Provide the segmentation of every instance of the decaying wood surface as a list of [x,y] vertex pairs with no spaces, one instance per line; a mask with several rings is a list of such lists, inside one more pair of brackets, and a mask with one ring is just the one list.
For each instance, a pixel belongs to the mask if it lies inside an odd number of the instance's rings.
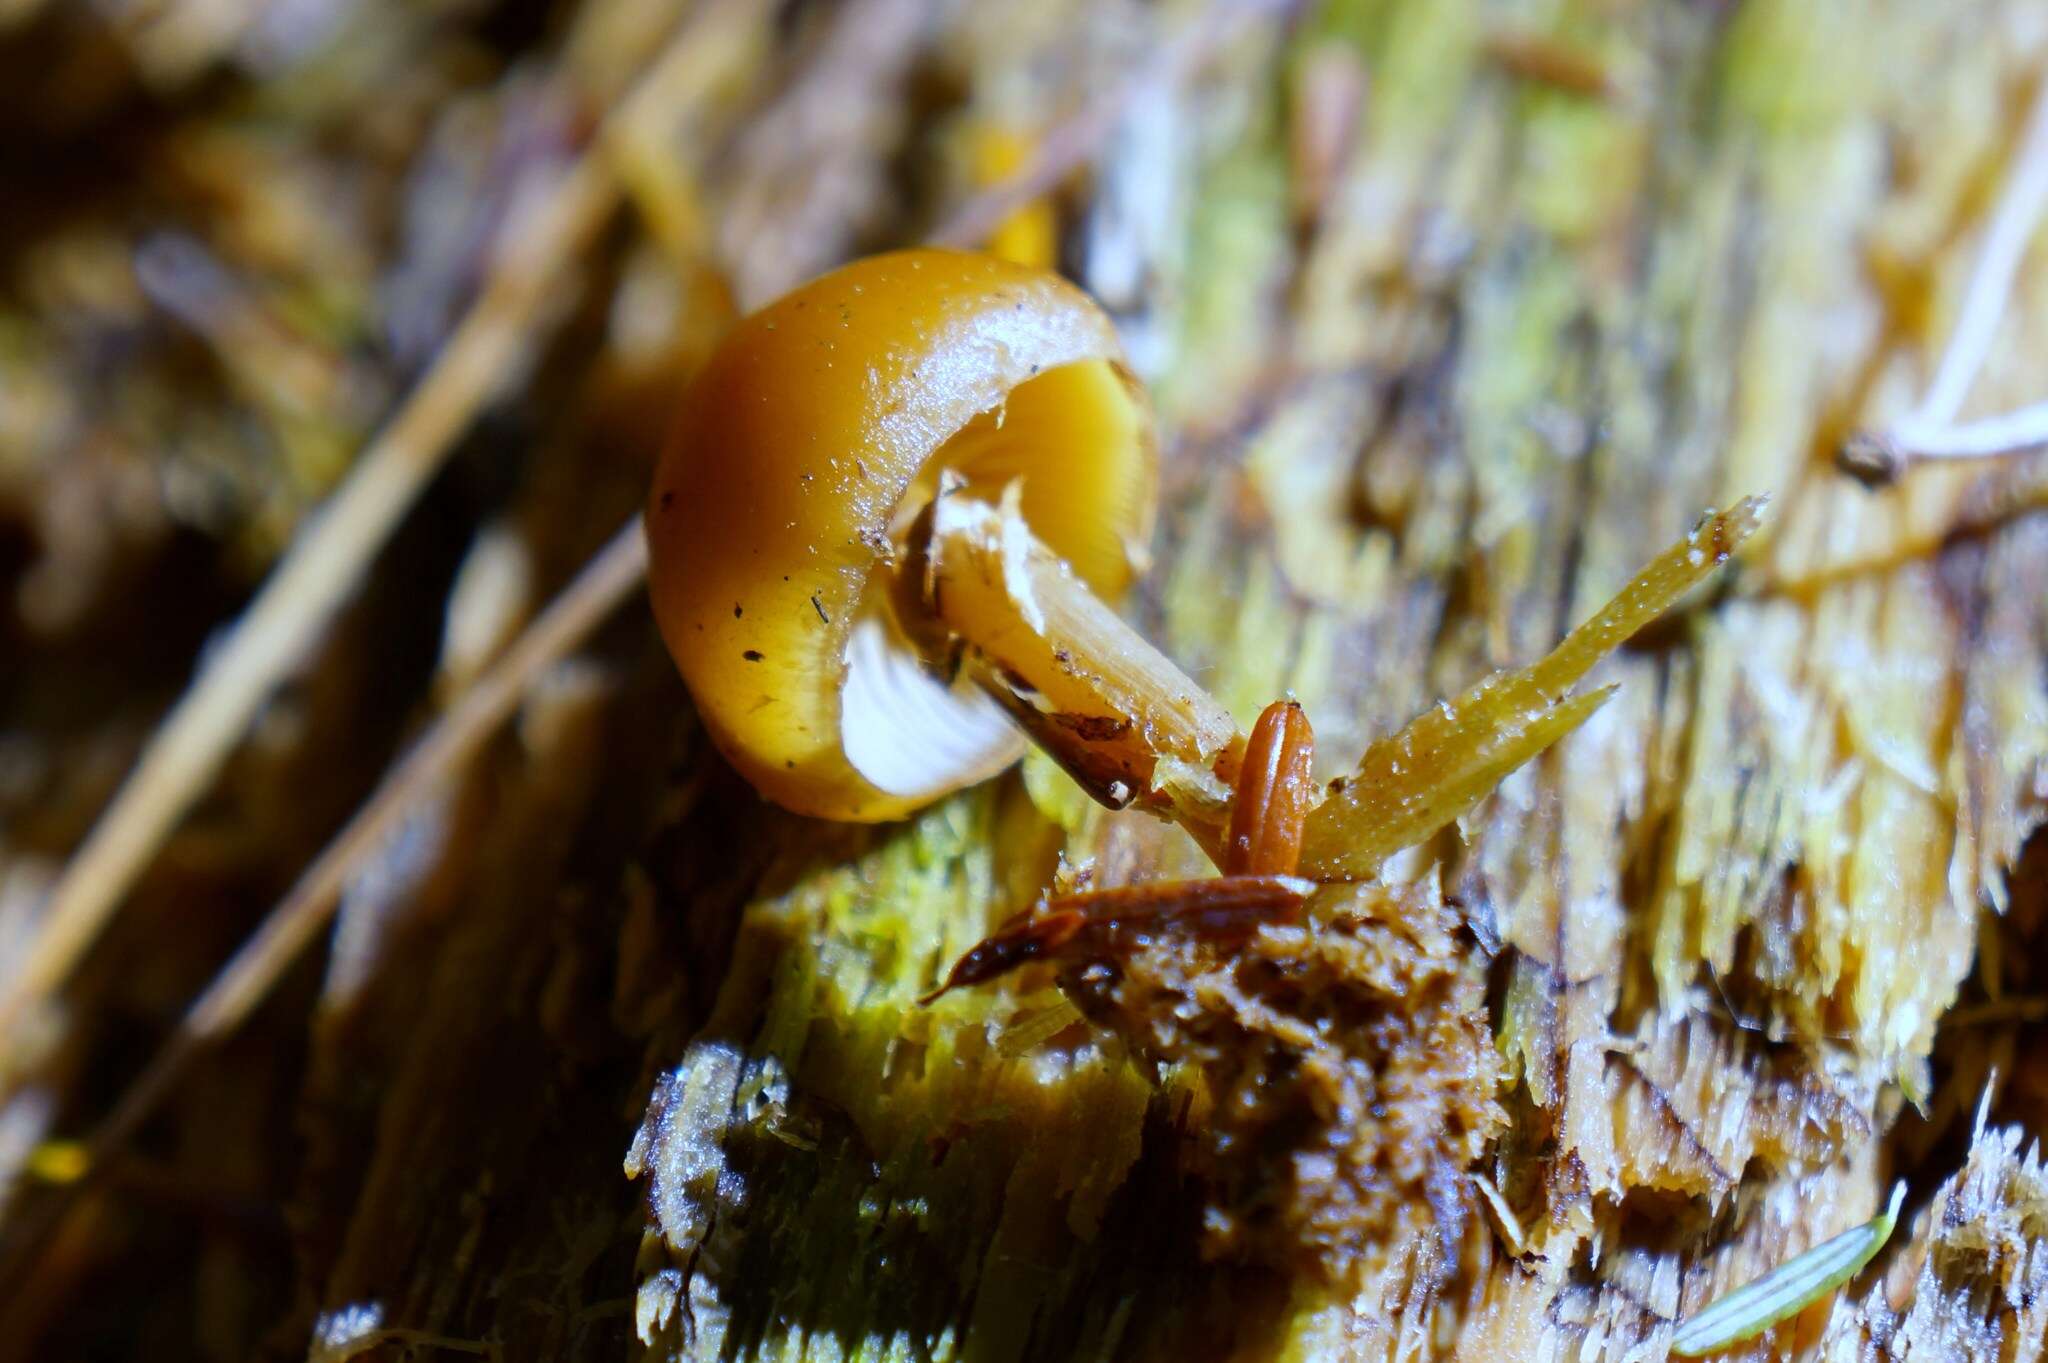
[[[1917,468],[1873,491],[1836,468],[1844,437],[1903,417],[1928,388],[2048,62],[2048,24],[2027,1],[1504,6],[1442,0],[1244,6],[1217,38],[1202,5],[869,0],[777,7],[599,0],[544,22],[474,7],[117,5],[87,16],[0,4],[0,116],[29,192],[5,239],[0,356],[0,971],[27,961],[45,893],[194,664],[307,519],[508,269],[525,290],[502,376],[434,415],[443,473],[166,843],[57,1001],[8,1033],[0,1071],[0,1356],[482,1353],[509,1358],[1659,1358],[1676,1319],[1911,1189],[1893,1245],[1840,1293],[1728,1358],[2037,1358],[2046,1334],[2048,1187],[2033,1140],[2048,1120],[2039,948],[2047,897],[2048,626],[2048,456]],[[1330,1275],[1205,1217],[1195,1158],[1210,1096],[1192,1066],[1153,1070],[1031,978],[915,1005],[960,954],[1071,866],[1107,886],[1204,870],[1186,836],[1142,815],[1101,812],[1043,760],[894,828],[834,829],[766,809],[712,755],[639,604],[541,673],[504,735],[428,790],[343,892],[331,945],[169,1091],[155,1118],[74,1184],[63,1159],[411,736],[449,710],[637,504],[672,389],[731,313],[857,251],[921,238],[981,187],[965,146],[994,126],[1083,166],[1055,187],[1064,267],[1116,313],[1161,410],[1169,497],[1156,568],[1128,612],[1244,723],[1284,692],[1308,709],[1325,778],[1437,700],[1541,655],[1710,508],[1768,494],[1766,525],[1723,577],[1594,669],[1608,703],[1454,827],[1384,865],[1381,924],[1426,958],[1442,1037],[1491,1039],[1500,1119],[1472,1163],[1413,1171],[1426,1196]],[[2048,265],[2027,253],[1966,416],[2048,398]],[[569,165],[598,178],[588,240],[535,262],[521,222]]]

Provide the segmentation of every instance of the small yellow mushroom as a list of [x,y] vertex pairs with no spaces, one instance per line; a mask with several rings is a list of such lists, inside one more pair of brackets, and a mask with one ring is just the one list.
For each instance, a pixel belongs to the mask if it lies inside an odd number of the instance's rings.
[[[979,255],[926,249],[870,257],[823,276],[739,323],[691,385],[649,498],[650,586],[656,617],[715,743],[765,796],[797,812],[842,820],[888,820],[1002,769],[1021,752],[1022,738],[1003,713],[1048,690],[1067,703],[1095,692],[1086,677],[1136,655],[1171,672],[1166,691],[1197,692],[1096,598],[1121,593],[1141,567],[1157,496],[1153,421],[1109,320],[1087,296],[1055,275]],[[1018,595],[967,592],[991,561]],[[1206,714],[1226,747],[1236,728],[1211,701]],[[939,627],[926,594],[958,605]],[[995,659],[971,647],[991,633],[1004,635]],[[1083,719],[1125,722],[1105,701]]]
[[[714,742],[761,794],[797,812],[844,821],[890,820],[998,772],[1035,740],[1105,805],[1138,805],[1179,821],[1223,867],[1245,742],[1230,714],[1107,606],[1141,569],[1158,487],[1153,419],[1105,314],[1057,275],[983,255],[916,249],[869,258],[823,276],[737,324],[691,384],[647,507],[651,595],[657,619]],[[1320,880],[1370,878],[1390,852],[1425,840],[1484,796],[1499,779],[1585,720],[1607,693],[1568,694],[1589,668],[1715,569],[1755,526],[1760,504],[1747,501],[1703,521],[1533,668],[1487,679],[1368,748],[1357,775],[1317,809],[1290,807],[1304,873]]]

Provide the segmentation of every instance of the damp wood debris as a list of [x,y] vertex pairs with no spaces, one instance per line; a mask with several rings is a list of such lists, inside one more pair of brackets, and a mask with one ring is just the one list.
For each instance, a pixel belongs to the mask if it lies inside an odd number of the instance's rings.
[[[2039,962],[2048,919],[2048,253],[2048,32],[2030,3],[1487,4],[1474,0],[799,0],[61,5],[0,3],[0,155],[11,169],[0,272],[0,1356],[884,1359],[2040,1358],[2048,1331],[2048,981]],[[771,308],[832,269],[917,247],[988,248],[999,288],[1044,278],[1042,325],[960,363],[999,385],[872,407],[873,442],[763,455],[777,510],[843,538],[844,559],[752,582],[669,579],[637,525],[705,515],[703,489],[657,479],[685,388],[767,306],[757,359],[852,335]],[[829,751],[778,703],[838,716],[830,658],[872,647],[881,726]],[[1008,454],[1078,412],[1119,458],[1068,463],[1053,496]],[[788,426],[805,401],[873,402],[858,370],[793,390],[728,386]],[[937,675],[973,718],[920,732],[887,698]],[[678,622],[704,625],[721,700],[670,660]],[[918,359],[918,325],[866,330],[907,374]],[[825,476],[891,501],[835,510],[812,489]],[[774,802],[823,771],[840,782],[802,814]],[[943,435],[945,460],[878,460]]]

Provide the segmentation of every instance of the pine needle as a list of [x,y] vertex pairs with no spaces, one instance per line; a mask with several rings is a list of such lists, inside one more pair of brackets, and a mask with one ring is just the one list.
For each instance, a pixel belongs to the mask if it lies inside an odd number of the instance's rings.
[[1905,1190],[1903,1181],[1894,1186],[1887,1208],[1873,1219],[1828,1240],[1718,1300],[1680,1325],[1672,1338],[1671,1353],[1682,1356],[1699,1356],[1746,1340],[1801,1311],[1847,1282],[1874,1257],[1892,1235]]

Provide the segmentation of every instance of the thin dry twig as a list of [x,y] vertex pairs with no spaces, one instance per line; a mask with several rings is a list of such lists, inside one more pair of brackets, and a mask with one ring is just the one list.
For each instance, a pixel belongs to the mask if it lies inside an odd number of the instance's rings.
[[551,281],[552,267],[589,237],[612,207],[614,195],[608,178],[586,160],[567,171],[536,211],[527,248],[496,274],[447,345],[440,359],[281,563],[225,642],[158,729],[132,773],[56,883],[30,952],[0,998],[0,1034],[9,1031],[27,1008],[62,984],[180,818],[217,773],[258,707],[293,666],[358,582],[364,568],[445,458],[450,445],[491,392],[527,338],[529,323]]
[[363,860],[387,841],[420,798],[465,764],[511,715],[535,678],[586,640],[643,582],[647,547],[637,515],[619,530],[510,648],[406,754],[190,1008],[176,1031],[89,1142],[91,1169],[128,1138],[201,1048],[231,1033],[261,1001],[273,983],[332,916],[341,893]]
[[2010,298],[2015,275],[2048,203],[2048,82],[2044,82],[2034,101],[2006,183],[1967,285],[1964,303],[1927,392],[1909,415],[1887,428],[1855,432],[1843,446],[1838,459],[1844,470],[1871,484],[1889,483],[1920,460],[1988,457],[2048,443],[2048,402],[1961,426],[1955,420],[1983,365]]
[[[62,985],[177,823],[214,778],[255,714],[357,585],[366,567],[533,338],[536,321],[564,263],[585,249],[612,213],[620,196],[601,137],[534,200],[476,299],[427,373],[284,557],[253,603],[152,737],[135,768],[60,875],[21,965],[0,988],[0,1036],[11,1033],[27,1012]],[[727,24],[746,16],[747,4],[712,5],[680,29],[618,109],[630,121],[646,118],[654,83],[675,76],[676,52],[707,46],[706,23]],[[692,60],[680,68],[697,74],[703,65]]]
[[368,855],[387,842],[419,800],[471,758],[513,712],[535,678],[582,642],[644,581],[646,544],[637,515],[620,529],[494,665],[415,744],[219,973],[87,1142],[78,1176],[51,1188],[49,1196],[14,1232],[2,1279],[17,1282],[68,1218],[75,1201],[109,1166],[199,1054],[237,1029],[335,912],[342,891]]

